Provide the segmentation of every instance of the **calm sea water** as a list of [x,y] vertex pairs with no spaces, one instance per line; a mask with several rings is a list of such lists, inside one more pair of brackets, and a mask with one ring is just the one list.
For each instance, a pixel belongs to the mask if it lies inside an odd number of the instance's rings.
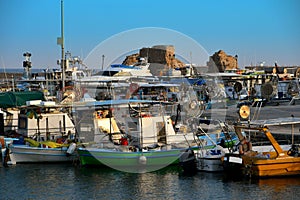
[[[2,68],[0,69],[0,73],[22,73],[24,72],[24,68],[22,67],[18,68]],[[31,69],[31,71],[32,73],[36,73],[43,72],[43,69]]]
[[287,200],[299,199],[300,189],[300,178],[298,177],[251,180],[244,179],[238,180],[234,180],[225,178],[222,173],[210,173],[200,172],[195,175],[191,176],[184,175],[178,167],[174,166],[154,172],[142,174],[134,174],[117,171],[107,168],[95,169],[97,168],[86,168],[76,167],[70,164],[19,164],[5,168],[0,168],[0,199],[169,199],[244,199],[270,199],[274,200],[279,199],[289,199]]

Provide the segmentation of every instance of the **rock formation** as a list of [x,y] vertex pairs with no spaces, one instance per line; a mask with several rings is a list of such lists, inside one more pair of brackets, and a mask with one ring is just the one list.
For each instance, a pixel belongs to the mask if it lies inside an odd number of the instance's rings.
[[214,72],[217,71],[213,69],[218,69],[219,72],[223,72],[226,70],[238,69],[238,66],[237,55],[234,57],[230,55],[227,55],[223,50],[219,50],[219,51],[214,53],[213,55],[209,57],[209,61],[207,63],[209,73],[210,72]]
[[127,65],[132,65],[138,62],[139,54],[140,53],[135,53],[137,54],[134,54],[127,56],[126,57],[122,64]]

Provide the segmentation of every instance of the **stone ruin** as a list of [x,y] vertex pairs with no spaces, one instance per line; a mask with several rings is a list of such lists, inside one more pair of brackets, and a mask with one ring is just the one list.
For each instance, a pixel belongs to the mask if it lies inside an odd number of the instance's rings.
[[173,45],[156,45],[149,48],[143,48],[139,50],[139,53],[133,54],[126,57],[122,64],[127,65],[132,65],[138,62],[140,57],[141,58],[146,58],[147,60],[150,64],[150,70],[153,75],[166,75],[170,69],[178,68],[182,68],[186,65],[184,63],[175,57],[175,49]]
[[[175,49],[173,45],[156,45],[149,48],[143,48],[139,50],[139,53],[133,54],[126,57],[122,64],[127,65],[133,65],[139,61],[139,58],[146,58],[150,65],[149,69],[153,75],[166,75],[170,69],[174,69],[177,68],[182,69],[185,67],[185,63],[184,63],[175,57]],[[223,72],[227,70],[233,70],[238,69],[238,64],[237,55],[235,56],[228,55],[222,50],[217,51],[213,55],[209,57],[209,61],[207,62],[208,72]]]

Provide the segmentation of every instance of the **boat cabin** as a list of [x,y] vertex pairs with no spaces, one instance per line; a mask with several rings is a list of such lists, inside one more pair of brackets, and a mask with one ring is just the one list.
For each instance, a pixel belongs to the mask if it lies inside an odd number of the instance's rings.
[[52,140],[62,136],[66,136],[73,137],[75,136],[75,126],[67,112],[63,112],[62,110],[67,108],[57,105],[53,102],[33,101],[29,101],[27,105],[20,108],[20,112],[18,116],[18,132],[25,137],[37,137],[41,140]]

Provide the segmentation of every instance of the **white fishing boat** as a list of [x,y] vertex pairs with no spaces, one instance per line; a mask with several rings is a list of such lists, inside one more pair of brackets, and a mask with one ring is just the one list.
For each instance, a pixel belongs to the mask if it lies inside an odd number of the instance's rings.
[[73,141],[75,141],[75,127],[68,113],[61,111],[68,108],[59,105],[55,105],[54,102],[29,101],[26,106],[21,106],[20,109],[18,128],[19,140],[7,145],[7,149],[9,152],[8,164],[26,163],[35,162],[69,162],[74,160],[76,155],[75,149],[76,145]]
[[198,150],[196,154],[197,168],[199,171],[203,171],[216,172],[223,171],[223,161],[222,163],[223,158],[225,155],[225,151],[226,149],[220,146],[217,146],[212,149],[202,149]]
[[[223,158],[226,152],[230,152],[237,140],[237,138],[234,132],[229,130],[227,124],[218,122],[220,126],[220,133],[207,133],[202,129],[201,124],[198,128],[201,134],[201,136],[198,135],[198,146],[193,148],[193,152],[187,151],[181,158],[181,166],[183,167],[184,171],[190,173],[194,171],[203,171],[214,172],[223,171]],[[216,120],[205,120],[205,122],[210,123]],[[203,119],[199,122],[204,121]]]
[[48,163],[69,162],[73,162],[78,158],[74,152],[76,147],[76,143],[66,144],[61,144],[49,141],[41,142],[37,142],[33,140],[27,139],[32,143],[23,145],[21,144],[12,144],[8,146],[9,152],[9,157],[8,164],[27,163]]

